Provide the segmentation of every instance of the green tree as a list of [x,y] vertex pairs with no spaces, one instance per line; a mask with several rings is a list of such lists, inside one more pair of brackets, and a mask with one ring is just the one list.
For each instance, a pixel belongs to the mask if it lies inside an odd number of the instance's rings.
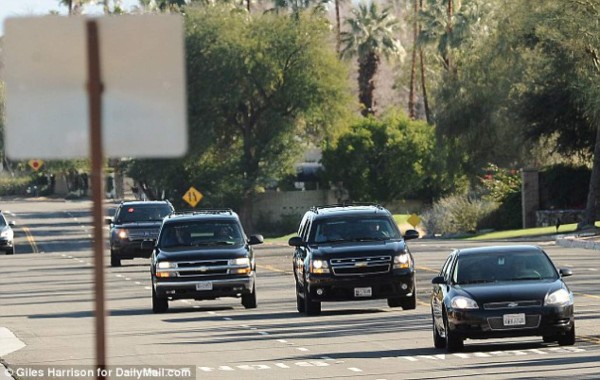
[[170,172],[154,175],[148,170],[144,173],[147,178],[153,178],[181,176],[194,185],[206,196],[205,205],[218,199],[220,207],[227,206],[239,208],[244,223],[251,229],[253,196],[272,180],[281,177],[290,170],[309,131],[316,141],[331,135],[338,119],[348,112],[349,90],[346,85],[347,72],[328,45],[329,31],[328,24],[323,18],[301,12],[297,17],[283,17],[272,14],[250,14],[219,6],[187,8],[186,15],[186,39],[188,86],[188,121],[190,128],[189,156],[174,165],[178,168]]
[[443,169],[446,154],[436,148],[434,127],[424,122],[411,120],[404,114],[394,111],[385,116],[381,121],[371,116],[352,125],[350,131],[340,136],[338,140],[324,149],[322,161],[327,179],[339,186],[346,188],[352,200],[363,201],[387,202],[400,199],[419,199],[430,201],[448,190],[448,180]]
[[375,89],[374,78],[377,72],[382,55],[388,59],[403,57],[404,50],[397,36],[400,23],[391,12],[391,8],[385,8],[380,11],[377,2],[373,1],[368,4],[363,2],[352,10],[352,17],[345,20],[350,29],[342,33],[341,38],[342,45],[341,56],[345,58],[357,57],[359,69],[358,79],[359,95],[359,101],[362,108],[360,113],[364,116],[374,114],[373,96]]

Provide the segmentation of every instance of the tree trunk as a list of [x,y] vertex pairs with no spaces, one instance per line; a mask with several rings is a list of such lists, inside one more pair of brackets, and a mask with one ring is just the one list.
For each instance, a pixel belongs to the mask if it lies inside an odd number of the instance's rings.
[[379,58],[376,53],[371,51],[365,56],[359,58],[359,102],[363,107],[361,110],[361,114],[366,117],[375,113],[374,111],[373,96],[375,88],[374,81],[379,62]]
[[453,0],[448,0],[447,11],[448,20],[447,27],[447,41],[446,50],[443,58],[445,66],[448,72],[452,71],[451,53],[450,52],[451,44],[453,29],[453,12],[454,14],[453,5]]
[[336,51],[339,57],[341,49],[341,31],[340,10],[340,6],[339,1],[341,0],[335,0],[336,25]]
[[426,87],[425,66],[424,62],[424,58],[422,49],[419,49],[420,61],[421,80],[423,97],[424,108],[426,117],[427,124],[433,125],[433,121],[431,116],[431,112],[429,107]]
[[594,152],[593,166],[591,175],[589,185],[586,207],[584,215],[584,220],[578,224],[578,229],[590,228],[595,226],[596,213],[598,193],[598,189],[600,182],[600,125],[598,125],[596,129],[596,138]]
[[409,113],[409,117],[414,120],[416,117],[415,105],[416,101],[416,69],[417,49],[418,27],[418,22],[417,20],[419,8],[419,0],[414,0],[414,19],[415,17],[413,28],[413,48],[411,60],[411,66],[410,85],[408,107]]

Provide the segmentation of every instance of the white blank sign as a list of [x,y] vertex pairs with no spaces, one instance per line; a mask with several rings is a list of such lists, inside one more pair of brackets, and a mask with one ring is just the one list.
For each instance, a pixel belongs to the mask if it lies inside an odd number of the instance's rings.
[[[144,15],[140,16],[110,16],[97,18],[100,47],[100,68],[104,90],[102,100],[102,120],[104,153],[108,157],[174,157],[183,155],[187,150],[187,133],[183,21],[180,15]],[[87,54],[86,17],[45,16],[7,19],[5,25],[4,53],[5,57],[6,107],[5,146],[7,155],[14,159],[61,159],[89,157],[89,118],[87,84]]]

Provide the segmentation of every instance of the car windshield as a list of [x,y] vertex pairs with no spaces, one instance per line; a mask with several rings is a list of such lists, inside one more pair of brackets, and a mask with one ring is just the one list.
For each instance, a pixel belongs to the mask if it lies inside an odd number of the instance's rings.
[[195,246],[239,246],[244,244],[244,236],[238,223],[234,221],[192,221],[188,222],[174,223],[165,224],[161,231],[159,239],[159,245],[164,248],[184,247]]
[[170,207],[166,204],[162,205],[152,205],[124,206],[121,208],[117,217],[117,223],[125,223],[146,222],[151,221],[155,222],[162,221],[165,216],[169,215],[172,211]]
[[381,217],[375,218],[360,218],[354,217],[352,218],[338,218],[326,219],[318,221],[310,238],[313,243],[330,243],[350,241],[377,241],[395,239],[401,238],[399,231],[394,223],[388,218]]
[[5,227],[7,224],[6,220],[4,216],[0,214],[0,227]]
[[458,260],[453,273],[453,281],[458,284],[472,284],[503,281],[524,281],[547,280],[554,280],[558,278],[558,274],[554,266],[546,255],[541,252],[501,252],[497,253],[475,254],[468,254],[459,256]]

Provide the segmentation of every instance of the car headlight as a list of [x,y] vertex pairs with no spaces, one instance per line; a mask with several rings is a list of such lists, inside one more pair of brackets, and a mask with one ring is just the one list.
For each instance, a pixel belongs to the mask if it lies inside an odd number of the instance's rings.
[[457,296],[451,299],[451,306],[455,309],[477,309],[479,308],[477,302],[470,298],[462,296]]
[[126,239],[128,237],[128,233],[127,230],[123,229],[121,229],[117,231],[116,234],[120,239]]
[[163,262],[158,262],[157,267],[160,269],[164,269],[177,268],[177,263],[170,262],[166,261],[161,261]]
[[564,289],[560,289],[550,294],[546,295],[544,302],[545,306],[565,306],[572,305],[574,302],[573,294]]
[[234,259],[228,260],[228,265],[230,266],[234,266],[237,268],[233,268],[228,271],[232,274],[246,274],[251,273],[252,269],[251,270],[250,259],[248,258],[236,258],[238,259]]
[[394,260],[393,267],[395,269],[405,269],[410,268],[411,264],[411,259],[409,254],[405,252],[401,253],[401,254],[394,256]]
[[310,273],[319,274],[330,273],[329,267],[327,262],[326,260],[322,260],[316,259],[317,260],[312,260],[310,263]]
[[12,239],[13,235],[13,231],[8,229],[3,231],[0,234],[1,237],[9,239]]

